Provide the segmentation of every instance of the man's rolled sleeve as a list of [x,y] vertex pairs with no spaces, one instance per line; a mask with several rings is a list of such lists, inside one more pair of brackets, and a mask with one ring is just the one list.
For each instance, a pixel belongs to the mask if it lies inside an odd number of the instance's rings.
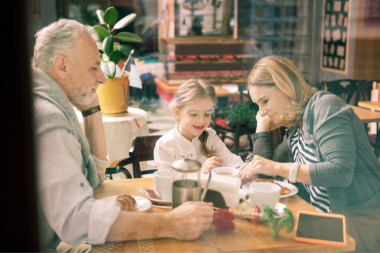
[[88,243],[93,244],[101,244],[105,243],[105,239],[109,232],[110,228],[117,218],[120,212],[121,208],[116,202],[116,195],[108,198],[95,200],[90,214],[88,236]]
[[107,166],[110,162],[109,156],[107,153],[107,157],[106,160],[101,160],[91,153],[90,152],[89,161],[94,165],[92,166],[96,169],[98,176],[99,181],[98,179],[97,185],[101,184],[105,179],[105,171],[107,167]]
[[[38,139],[39,149],[38,162],[40,201],[43,216],[47,219],[41,219],[40,226],[44,228],[43,237],[51,238],[54,231],[60,239],[71,245],[76,246],[86,241],[93,244],[99,244],[104,243],[110,228],[113,224],[121,210],[120,206],[114,199],[110,198],[95,200],[93,197],[93,190],[82,171],[83,160],[78,141],[69,133],[61,128],[42,135]],[[42,241],[46,246],[50,241]]]

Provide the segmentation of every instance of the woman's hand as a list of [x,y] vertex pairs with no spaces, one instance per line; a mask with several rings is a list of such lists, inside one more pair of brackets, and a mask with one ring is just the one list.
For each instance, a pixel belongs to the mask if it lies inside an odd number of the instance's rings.
[[269,132],[277,128],[281,127],[281,125],[275,125],[266,114],[267,112],[267,110],[263,110],[262,112],[260,111],[259,110],[256,116],[257,123],[256,132]]
[[[203,165],[206,165],[210,170],[214,169],[223,165],[222,160],[218,157],[215,156],[208,158],[204,163]],[[209,172],[207,168],[204,166],[202,166],[202,171],[205,175],[206,174]]]
[[270,132],[271,121],[267,115],[266,117],[266,110],[262,110],[264,111],[258,111],[256,117],[257,123],[256,132]]
[[251,181],[253,176],[256,174],[262,174],[270,176],[276,176],[276,167],[280,166],[280,164],[276,162],[272,161],[256,155],[252,160],[252,161],[243,165],[243,166],[239,168],[240,178],[244,181]]

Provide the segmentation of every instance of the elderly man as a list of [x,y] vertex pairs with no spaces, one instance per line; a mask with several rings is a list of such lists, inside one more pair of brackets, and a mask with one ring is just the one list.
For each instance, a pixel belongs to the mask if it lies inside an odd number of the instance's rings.
[[[106,142],[96,89],[106,80],[100,66],[101,61],[95,41],[97,35],[91,27],[85,26],[75,21],[63,19],[44,28],[36,34],[36,41],[34,53],[35,67],[33,71],[33,88],[37,144],[38,142],[38,162],[40,203],[39,208],[42,246],[55,250],[61,241],[67,243],[66,248],[57,248],[61,251],[72,250],[70,245],[80,245],[84,242],[91,244],[101,244],[106,241],[143,239],[168,237],[183,240],[197,239],[205,230],[209,229],[213,214],[212,203],[189,202],[167,213],[142,213],[122,211],[120,206],[114,201],[93,198],[93,188],[103,182],[107,159]],[[82,131],[73,109],[72,104],[81,111],[84,117],[84,134]]]

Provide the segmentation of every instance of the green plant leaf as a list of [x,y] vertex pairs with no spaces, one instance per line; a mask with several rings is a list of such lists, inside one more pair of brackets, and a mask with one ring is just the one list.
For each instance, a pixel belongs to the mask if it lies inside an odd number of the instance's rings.
[[114,29],[120,29],[126,26],[130,23],[135,19],[136,15],[137,14],[133,13],[131,14],[130,14],[117,22],[113,28]]
[[110,56],[109,55],[109,60],[115,63],[116,64],[118,64],[121,58],[121,54],[119,50],[115,50],[117,51],[112,52]]
[[104,18],[104,12],[101,10],[97,10],[96,13],[100,24],[104,25],[105,24],[104,20],[103,16]]
[[141,43],[142,41],[142,39],[138,36],[132,33],[126,32],[122,32],[118,34],[115,37],[120,40],[124,42],[136,42]]
[[118,48],[121,53],[125,56],[129,56],[130,52],[130,51],[134,49],[132,46],[126,45],[120,45],[119,48]]
[[116,73],[116,67],[115,63],[111,61],[111,62],[103,64],[101,67],[104,74],[109,78],[113,79]]
[[97,33],[100,39],[103,40],[108,36],[111,35],[108,31],[108,30],[100,26],[94,26],[93,28]]
[[104,14],[104,22],[109,25],[113,25],[117,20],[118,16],[118,14],[115,8],[113,7],[109,7],[111,8],[108,8]]
[[102,54],[102,60],[106,62],[109,62],[110,60],[108,55],[106,54]]
[[98,49],[102,51],[102,46],[103,42],[99,41],[96,42]]
[[103,42],[102,47],[103,52],[107,54],[108,55],[112,53],[113,49],[114,39],[112,35],[110,35],[105,38]]

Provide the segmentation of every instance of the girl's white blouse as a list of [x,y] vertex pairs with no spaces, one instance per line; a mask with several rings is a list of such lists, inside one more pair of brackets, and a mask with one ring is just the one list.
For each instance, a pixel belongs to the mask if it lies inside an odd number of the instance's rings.
[[[154,159],[159,170],[166,169],[170,169],[173,162],[177,160],[183,159],[181,154],[190,152],[192,155],[191,159],[197,160],[203,164],[208,158],[202,155],[202,145],[198,137],[195,137],[190,141],[181,135],[176,127],[175,127],[160,138],[157,142],[154,151]],[[206,146],[209,150],[216,150],[216,152],[212,155],[221,158],[224,167],[238,167],[244,164],[240,156],[231,153],[224,143],[221,140],[213,129],[207,128],[206,130],[209,134],[207,139]]]

